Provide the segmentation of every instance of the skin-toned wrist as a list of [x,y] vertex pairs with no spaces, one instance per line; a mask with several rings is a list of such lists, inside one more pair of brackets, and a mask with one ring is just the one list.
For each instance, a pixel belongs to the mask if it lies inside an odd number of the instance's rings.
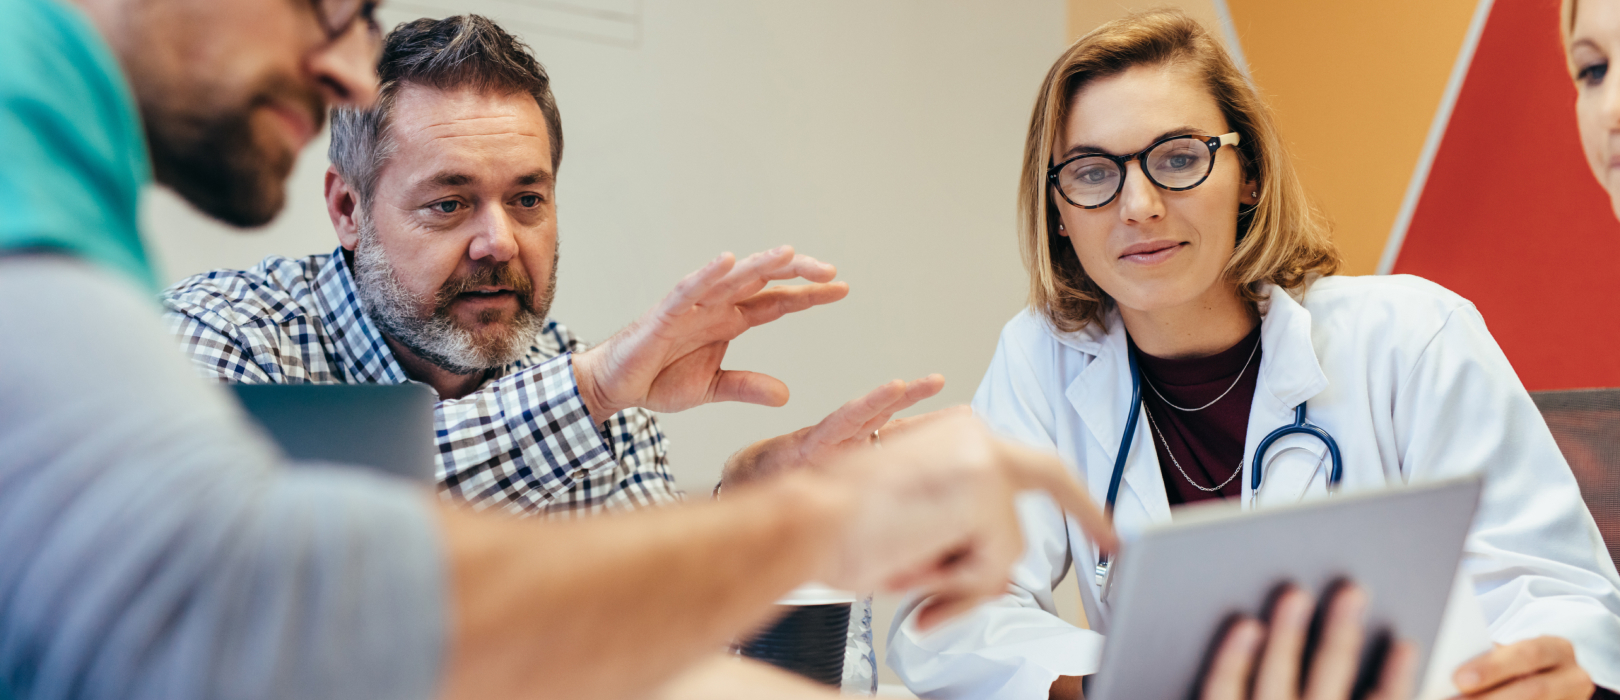
[[600,425],[625,408],[612,405],[601,391],[596,378],[597,363],[596,358],[601,346],[572,355],[570,362],[580,396],[595,425]]

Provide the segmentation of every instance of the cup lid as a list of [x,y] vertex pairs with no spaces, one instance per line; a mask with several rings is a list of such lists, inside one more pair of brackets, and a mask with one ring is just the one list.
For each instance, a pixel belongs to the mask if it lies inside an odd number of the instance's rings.
[[849,603],[856,602],[857,596],[854,592],[834,589],[816,582],[808,582],[791,591],[775,603],[779,605],[793,605],[798,606]]

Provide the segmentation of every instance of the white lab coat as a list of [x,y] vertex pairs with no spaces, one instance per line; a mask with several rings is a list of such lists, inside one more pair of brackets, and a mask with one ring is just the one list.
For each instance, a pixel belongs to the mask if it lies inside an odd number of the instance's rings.
[[[1463,557],[1494,642],[1507,643],[1543,635],[1558,635],[1575,643],[1578,661],[1601,686],[1620,689],[1620,580],[1549,429],[1471,303],[1436,284],[1412,276],[1323,277],[1299,300],[1273,286],[1262,310],[1262,355],[1243,453],[1249,456],[1267,433],[1293,420],[1293,407],[1308,399],[1309,420],[1334,434],[1345,460],[1342,488],[1348,492],[1484,472],[1487,486]],[[1095,673],[1110,614],[1094,582],[1095,551],[1047,497],[1025,494],[1019,508],[1028,549],[1014,571],[1008,595],[924,636],[908,621],[916,601],[907,601],[890,633],[887,660],[914,692],[929,698],[1044,698],[1057,676]],[[1006,437],[1055,451],[1070,464],[1100,506],[1105,498],[1130,396],[1126,336],[1117,311],[1110,312],[1106,331],[1093,325],[1074,333],[1057,333],[1036,313],[1026,310],[1008,323],[972,405],[975,413]],[[1291,435],[1272,446],[1258,499],[1248,492],[1250,464],[1244,463],[1244,508],[1326,496],[1324,446],[1313,438]],[[1139,420],[1114,511],[1114,526],[1127,541],[1150,524],[1172,518],[1147,420]],[[1076,565],[1085,613],[1094,631],[1078,629],[1054,615],[1053,592],[1072,564]]]

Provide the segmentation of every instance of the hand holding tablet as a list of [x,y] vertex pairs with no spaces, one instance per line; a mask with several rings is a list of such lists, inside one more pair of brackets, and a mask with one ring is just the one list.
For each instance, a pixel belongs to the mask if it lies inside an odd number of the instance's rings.
[[[1104,587],[1100,604],[1111,611],[1101,667],[1087,695],[1098,700],[1151,697],[1186,697],[1201,692],[1229,698],[1229,674],[1243,668],[1258,669],[1256,691],[1277,680],[1265,675],[1290,666],[1295,688],[1314,698],[1365,696],[1379,691],[1410,697],[1405,667],[1426,668],[1455,579],[1465,537],[1478,503],[1482,480],[1471,477],[1369,494],[1351,494],[1297,506],[1242,512],[1223,506],[1185,508],[1171,524],[1152,529],[1122,547],[1117,575]],[[1328,600],[1313,638],[1292,633],[1296,626],[1310,626],[1315,595]],[[1257,619],[1267,620],[1270,640],[1256,653],[1263,632]],[[1347,672],[1331,656],[1354,656]],[[1300,659],[1307,652],[1313,657],[1303,672]]]
[[1215,651],[1202,683],[1201,700],[1289,699],[1340,700],[1358,696],[1369,700],[1407,700],[1414,692],[1418,666],[1418,646],[1407,640],[1395,640],[1382,656],[1382,667],[1373,672],[1370,689],[1366,678],[1358,682],[1367,632],[1364,621],[1368,606],[1367,593],[1351,584],[1338,588],[1324,603],[1321,634],[1310,645],[1314,603],[1310,595],[1292,586],[1278,596],[1267,617],[1269,625],[1247,616],[1234,622]]

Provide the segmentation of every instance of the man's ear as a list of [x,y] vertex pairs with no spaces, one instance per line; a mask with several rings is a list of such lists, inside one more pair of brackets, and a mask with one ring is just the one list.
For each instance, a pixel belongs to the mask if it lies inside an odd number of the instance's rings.
[[357,194],[334,168],[330,165],[325,176],[324,190],[327,210],[341,245],[346,250],[353,251],[357,245],[359,237],[357,217],[359,207]]

